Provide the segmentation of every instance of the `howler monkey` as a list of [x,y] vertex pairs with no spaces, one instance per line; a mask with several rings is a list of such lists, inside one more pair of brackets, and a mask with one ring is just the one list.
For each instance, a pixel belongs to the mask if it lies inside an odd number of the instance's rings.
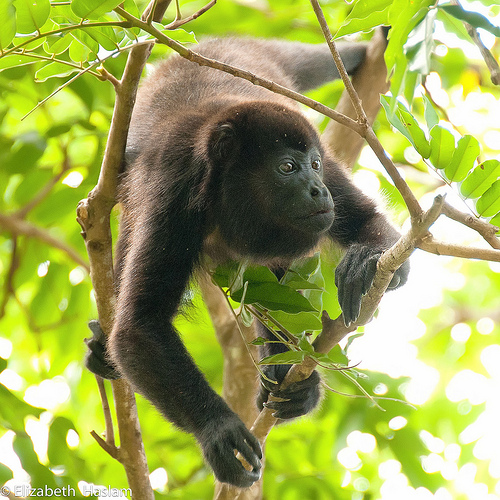
[[[195,435],[218,480],[246,488],[260,477],[262,451],[258,442],[220,396],[212,390],[186,350],[172,324],[186,286],[203,253],[217,260],[243,258],[270,265],[277,274],[295,258],[312,250],[322,237],[329,237],[347,250],[336,271],[339,299],[347,325],[357,319],[361,298],[372,282],[378,258],[400,236],[380,211],[352,182],[322,143],[317,132],[292,100],[212,68],[202,67],[175,55],[156,69],[140,88],[131,123],[119,199],[122,203],[121,230],[116,252],[117,293],[116,320],[105,351],[96,322],[86,365],[93,371],[109,378],[122,374],[174,424]],[[326,46],[277,41],[232,38],[210,40],[196,47],[201,54],[245,69],[297,91],[306,91],[339,76]],[[307,380],[275,393],[287,400],[269,403],[278,418],[289,418],[306,413],[317,404],[319,376],[315,371]],[[339,45],[348,72],[354,72],[364,58],[365,46],[361,44]],[[398,269],[390,286],[394,289],[407,279],[408,265]],[[267,374],[281,383],[288,367],[267,367]],[[236,449],[254,469],[247,471],[235,457]],[[282,345],[273,343],[264,348],[267,355],[284,349]],[[267,401],[269,386],[263,388],[258,400],[261,405]],[[261,334],[273,338],[267,330]]]

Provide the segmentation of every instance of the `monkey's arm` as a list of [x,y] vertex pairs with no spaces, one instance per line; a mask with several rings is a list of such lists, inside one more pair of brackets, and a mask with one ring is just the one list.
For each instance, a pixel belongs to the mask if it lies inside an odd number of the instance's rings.
[[[336,269],[335,280],[338,290],[338,297],[343,313],[345,324],[349,325],[359,317],[362,296],[367,293],[373,281],[378,260],[382,252],[392,246],[399,239],[400,234],[391,224],[385,215],[377,209],[375,203],[360,191],[352,182],[344,171],[332,161],[326,159],[325,182],[331,193],[334,201],[335,218],[330,231],[331,238],[346,248],[346,253]],[[405,262],[396,272],[388,288],[393,289],[404,284],[407,280],[409,269],[409,263]]]
[[[191,184],[184,179],[166,194],[155,191],[166,187],[170,181],[160,177],[156,182],[142,185],[151,192],[141,200],[143,205],[134,222],[129,239],[131,243],[123,264],[116,310],[116,318],[109,344],[111,358],[121,374],[130,381],[134,388],[152,402],[163,415],[182,429],[193,433],[199,442],[206,458],[219,480],[241,486],[249,486],[260,477],[262,451],[258,442],[236,414],[232,412],[224,401],[210,386],[186,350],[172,321],[202,247],[204,232],[204,216],[202,211],[189,206]],[[236,458],[233,450],[239,451],[253,468],[247,471]]]

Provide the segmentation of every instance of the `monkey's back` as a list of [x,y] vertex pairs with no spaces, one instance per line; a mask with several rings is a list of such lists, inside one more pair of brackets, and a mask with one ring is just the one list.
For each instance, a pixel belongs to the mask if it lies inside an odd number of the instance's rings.
[[[281,100],[291,101],[262,87],[254,85],[250,82],[213,68],[201,66],[174,54],[164,62],[159,64],[151,75],[147,77],[139,89],[131,123],[127,148],[129,154],[135,155],[152,131],[160,127],[167,133],[170,126],[178,121],[179,117],[198,112],[202,108],[217,110],[220,105],[233,101],[248,99],[270,100],[275,102]],[[194,47],[195,51],[211,59],[215,59],[248,71],[290,88],[294,88],[294,81],[279,64],[279,51],[276,46],[279,42],[251,39],[224,38],[208,40]]]

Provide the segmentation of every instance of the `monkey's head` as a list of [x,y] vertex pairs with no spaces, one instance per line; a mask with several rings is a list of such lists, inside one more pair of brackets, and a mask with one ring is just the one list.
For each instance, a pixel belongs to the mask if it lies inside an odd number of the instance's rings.
[[220,216],[219,226],[225,241],[243,253],[260,255],[263,247],[274,256],[295,256],[303,253],[315,245],[322,234],[331,227],[334,217],[334,208],[331,194],[323,182],[323,151],[317,132],[301,113],[287,106],[276,103],[254,101],[237,105],[224,112],[224,117],[217,117],[212,127],[208,147],[208,153],[213,173],[218,179],[217,184],[220,188],[217,211]]

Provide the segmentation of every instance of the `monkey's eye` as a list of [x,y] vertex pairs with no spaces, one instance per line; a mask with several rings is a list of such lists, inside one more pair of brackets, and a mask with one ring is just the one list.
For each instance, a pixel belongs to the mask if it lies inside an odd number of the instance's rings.
[[281,172],[288,174],[289,173],[293,172],[295,169],[293,163],[289,162],[284,162],[286,163],[282,163],[279,168]]
[[313,170],[318,171],[321,169],[321,164],[320,160],[314,160],[311,165]]

